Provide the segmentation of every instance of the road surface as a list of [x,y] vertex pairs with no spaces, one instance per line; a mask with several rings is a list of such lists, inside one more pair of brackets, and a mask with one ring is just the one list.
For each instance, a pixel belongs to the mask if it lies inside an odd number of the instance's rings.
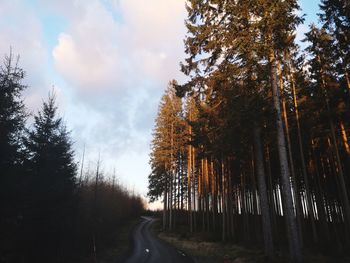
[[142,217],[142,221],[136,226],[133,232],[132,241],[133,246],[132,248],[131,255],[126,259],[125,263],[191,263],[195,262],[189,257],[182,252],[173,247],[154,236],[151,230],[151,225],[157,220],[149,217]]

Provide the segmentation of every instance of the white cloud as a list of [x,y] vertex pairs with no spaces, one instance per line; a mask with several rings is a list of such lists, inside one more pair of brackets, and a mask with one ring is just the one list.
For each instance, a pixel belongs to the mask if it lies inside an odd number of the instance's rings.
[[123,39],[127,39],[127,43],[131,48],[129,53],[133,56],[132,58],[138,70],[148,77],[156,79],[165,86],[168,81],[173,78],[178,78],[182,75],[179,72],[179,63],[183,58],[183,40],[186,30],[185,31],[184,21],[186,13],[185,6],[185,1],[173,0],[120,0],[120,8],[123,19],[125,25],[122,33]]
[[[161,0],[122,0],[113,6],[118,9],[111,10],[101,2],[93,0],[89,1],[74,1],[71,8],[65,5],[69,10],[80,6],[85,8],[77,10],[79,19],[71,18],[69,29],[60,35],[58,44],[53,52],[54,61],[57,69],[68,82],[81,89],[98,90],[109,88],[124,88],[126,78],[134,78],[133,84],[142,83],[145,78],[149,78],[165,86],[169,79],[180,76],[179,71],[179,63],[183,56],[183,47],[182,42],[185,30],[184,25],[185,12],[184,1],[172,0],[165,1]],[[120,19],[115,18],[120,15]]]
[[105,9],[103,5],[98,2],[94,1],[86,8],[84,14],[80,16],[81,20],[74,20],[70,28],[69,32],[61,33],[59,37],[58,44],[53,51],[53,56],[56,68],[68,82],[70,84],[81,89],[94,90],[105,90],[116,86],[120,77],[120,72],[121,62],[119,56],[116,31],[118,31],[118,26],[114,21],[109,12]]
[[[35,113],[54,83],[57,94],[60,110],[72,132],[78,158],[81,154],[85,142],[88,150],[86,160],[96,161],[99,150],[107,172],[114,166],[122,180],[129,186],[142,193],[146,193],[147,177],[150,171],[148,158],[151,133],[159,99],[169,80],[173,78],[181,78],[179,63],[183,58],[183,39],[185,32],[184,22],[185,14],[184,0],[36,0],[32,7],[26,0],[0,1],[0,51],[7,52],[11,44],[22,57],[22,66],[28,73],[28,85],[27,102]],[[64,27],[57,27],[51,32],[50,22],[56,23],[63,21]],[[57,20],[51,21],[50,15],[57,16]]]
[[0,8],[0,52],[1,62],[4,55],[9,54],[11,46],[14,54],[20,56],[19,66],[26,71],[26,77],[25,82],[30,87],[25,92],[26,102],[27,106],[31,111],[35,111],[40,105],[42,101],[42,96],[45,95],[50,86],[49,82],[44,74],[47,58],[47,51],[43,42],[42,27],[40,22],[33,9],[27,8],[21,1],[15,0],[13,1],[1,1]]

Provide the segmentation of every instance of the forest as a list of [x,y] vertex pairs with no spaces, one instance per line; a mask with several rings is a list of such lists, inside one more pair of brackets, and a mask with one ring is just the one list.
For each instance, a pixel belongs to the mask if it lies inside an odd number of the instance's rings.
[[[19,66],[19,57],[13,55],[12,50],[3,60],[0,69],[0,212],[0,262],[8,263],[49,262],[98,262],[105,248],[116,245],[115,241],[120,231],[129,221],[137,219],[144,209],[144,202],[141,197],[130,192],[112,177],[102,172],[101,159],[97,161],[95,169],[84,169],[84,153],[81,161],[77,163],[74,150],[74,143],[63,119],[57,113],[58,107],[55,102],[56,96],[53,90],[35,115],[31,116],[24,103],[23,93],[28,87],[23,84],[25,80],[25,71]],[[32,123],[29,123],[30,117],[34,117]]]
[[174,230],[184,225],[189,233],[205,232],[218,240],[261,246],[266,256],[271,259],[278,253],[288,253],[290,262],[302,262],[306,250],[335,257],[349,253],[350,243],[350,148],[349,144],[350,118],[350,2],[343,0],[320,0],[319,23],[310,25],[301,43],[296,40],[297,28],[303,24],[304,19],[297,0],[252,0],[236,1],[214,0],[189,0],[186,5],[188,14],[186,21],[187,34],[184,40],[187,58],[181,64],[181,70],[188,78],[183,84],[172,79],[161,99],[155,121],[150,160],[152,171],[149,176],[149,196],[152,201],[159,199],[163,202],[163,229]]

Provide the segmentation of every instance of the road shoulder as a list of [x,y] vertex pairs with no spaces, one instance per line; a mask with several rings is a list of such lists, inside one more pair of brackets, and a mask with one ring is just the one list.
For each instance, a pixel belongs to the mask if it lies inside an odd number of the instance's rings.
[[123,226],[121,230],[117,235],[115,244],[113,247],[107,248],[103,251],[102,250],[101,255],[99,261],[101,263],[123,263],[127,257],[128,257],[131,252],[133,248],[132,238],[132,234],[136,225],[140,222],[140,219],[136,219],[132,221],[131,221]]

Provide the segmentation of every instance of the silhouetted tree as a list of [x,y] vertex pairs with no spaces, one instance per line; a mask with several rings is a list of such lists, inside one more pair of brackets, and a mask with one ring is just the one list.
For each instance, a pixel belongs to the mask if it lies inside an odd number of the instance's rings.
[[[36,230],[36,235],[39,242],[49,249],[45,252],[49,255],[62,253],[63,243],[71,231],[73,219],[74,199],[75,184],[77,168],[74,159],[74,153],[69,133],[61,118],[57,116],[57,108],[55,104],[55,98],[54,94],[50,94],[47,102],[44,102],[42,108],[34,118],[34,128],[28,132],[28,136],[25,142],[28,153],[28,168],[31,180],[30,183],[29,195],[32,199],[28,213],[28,218],[33,220],[28,222],[30,228]],[[57,251],[57,253],[52,253],[52,250]]]
[[18,65],[19,57],[15,58],[11,50],[10,55],[6,55],[0,68],[0,234],[0,255],[2,250],[11,245],[14,235],[14,228],[16,228],[20,217],[21,195],[22,191],[21,176],[21,165],[23,161],[21,136],[24,131],[27,114],[21,96],[21,92],[27,87],[23,84],[23,80],[25,73]]

